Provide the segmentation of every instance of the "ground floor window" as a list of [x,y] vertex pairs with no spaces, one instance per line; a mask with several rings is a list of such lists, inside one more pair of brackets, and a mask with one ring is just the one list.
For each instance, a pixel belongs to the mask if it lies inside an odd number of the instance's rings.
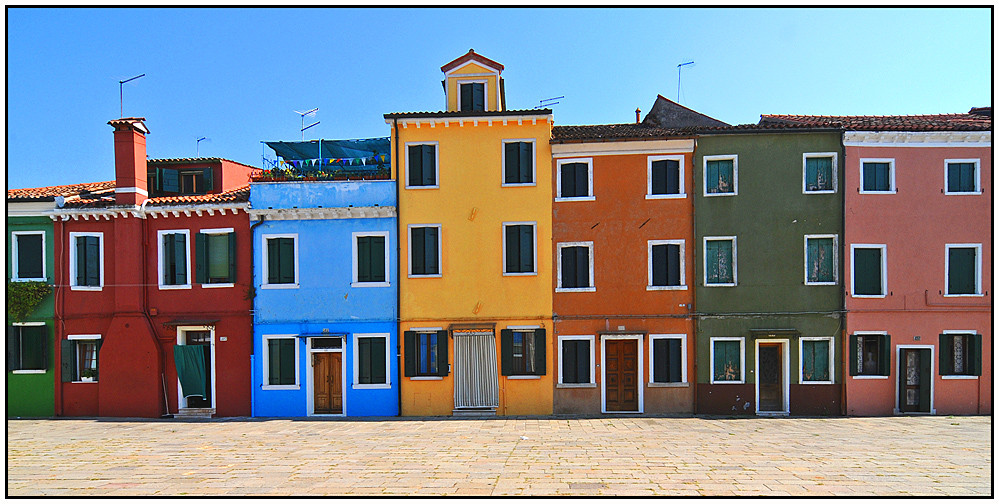
[[370,385],[389,386],[387,370],[389,366],[387,350],[388,334],[379,335],[369,334],[355,334],[355,348],[354,383],[361,385]]
[[731,338],[711,338],[710,356],[711,366],[711,383],[744,383],[744,338],[738,337]]
[[283,388],[290,387],[294,388],[298,386],[298,364],[297,338],[291,334],[287,336],[265,336],[263,342],[263,357],[264,369],[263,382],[264,388]]
[[813,382],[828,383],[833,381],[833,372],[832,368],[833,358],[833,338],[801,338],[800,345],[800,358],[801,368],[800,383],[806,383]]
[[448,375],[448,331],[437,329],[420,331],[405,331],[403,336],[404,340],[404,374],[408,377],[435,377]]
[[890,352],[890,335],[883,333],[858,333],[850,336],[849,353],[851,375],[858,376],[889,376],[891,359]]
[[61,341],[61,373],[63,382],[80,381],[97,381],[99,377],[99,352],[103,341],[100,335],[68,335],[66,340]]
[[505,376],[518,375],[546,375],[546,345],[545,341],[546,330],[540,329],[515,330],[507,329],[501,330],[501,357],[502,363],[501,374]]
[[685,349],[685,335],[650,335],[651,342],[650,375],[652,383],[679,383],[686,382]]
[[559,384],[594,384],[594,347],[594,338],[590,336],[567,336],[559,338],[560,355],[559,368]]
[[981,376],[982,349],[981,335],[972,333],[949,333],[939,334],[939,371],[942,376]]
[[48,344],[48,327],[43,323],[28,325],[18,325],[8,326],[7,353],[7,371],[44,371],[48,368],[47,364]]

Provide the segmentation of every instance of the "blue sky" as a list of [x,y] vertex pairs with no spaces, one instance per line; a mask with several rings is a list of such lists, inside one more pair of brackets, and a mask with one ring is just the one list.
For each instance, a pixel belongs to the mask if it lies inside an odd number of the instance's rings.
[[440,66],[472,49],[504,65],[508,108],[533,108],[543,99],[564,95],[554,110],[555,125],[632,122],[636,107],[647,113],[658,94],[677,99],[677,63],[692,60],[696,63],[683,69],[681,104],[731,124],[757,123],[760,114],[884,115],[966,112],[970,107],[992,105],[992,12],[987,8],[957,9],[303,9],[7,9],[7,182],[10,189],[114,179],[112,133],[106,121],[119,117],[118,81],[143,73],[147,76],[124,85],[124,115],[147,118],[147,152],[151,158],[194,157],[201,136],[200,156],[225,158],[260,167],[263,140],[300,140],[301,119],[294,111],[319,107],[319,125],[305,132],[308,140],[389,136],[383,113],[443,109]]

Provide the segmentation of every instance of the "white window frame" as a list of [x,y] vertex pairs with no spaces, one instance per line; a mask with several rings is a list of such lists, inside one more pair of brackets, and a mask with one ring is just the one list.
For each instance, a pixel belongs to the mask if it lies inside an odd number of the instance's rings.
[[[838,152],[810,152],[802,154],[802,194],[834,194],[838,192]],[[807,160],[811,158],[827,158],[832,157],[831,175],[832,179],[832,190],[817,190],[809,191],[807,188]]]
[[[817,286],[828,285],[837,285],[839,280],[838,273],[838,234],[806,234],[804,237],[803,248],[804,268],[804,284]],[[809,239],[833,239],[832,250],[833,282],[814,282],[808,280],[809,267],[808,254],[808,243]]]
[[[685,155],[668,155],[648,156],[647,161],[647,192],[645,198],[646,200],[661,199],[683,199],[687,197],[685,190]],[[652,194],[652,166],[654,161],[663,161],[665,160],[674,160],[679,162],[679,188],[680,192],[676,194]]]
[[[104,284],[104,245],[103,232],[70,232],[69,235],[69,259],[70,289],[76,291],[102,291]],[[77,278],[77,250],[76,241],[78,237],[94,236],[98,238],[99,250],[99,286],[81,286],[76,284]]]
[[[537,258],[538,246],[537,248],[538,227],[536,221],[515,221],[511,222],[502,222],[501,226],[502,232],[501,236],[502,246],[502,261],[501,268],[503,276],[537,276],[539,270]],[[506,241],[506,227],[516,225],[529,225],[533,227],[533,250],[534,254],[533,265],[534,269],[533,272],[506,272],[506,265],[507,252]]]
[[[44,374],[48,372],[48,362],[45,363],[46,369],[20,369],[8,371],[13,374]],[[15,327],[33,327],[46,326],[46,322],[12,322],[11,325]],[[49,340],[45,341],[47,346]],[[18,352],[20,352],[20,348],[18,348]],[[70,339],[74,339],[71,336]]]
[[[850,296],[854,298],[885,298],[887,295],[887,261],[886,244],[851,244],[850,249]],[[855,294],[855,280],[856,274],[854,260],[855,262],[855,248],[876,248],[881,250],[881,278],[882,294],[878,295],[859,295]]]
[[[734,287],[738,285],[737,268],[737,236],[705,236],[702,243],[703,259],[703,285],[706,287]],[[706,252],[706,245],[708,241],[732,241],[732,283],[708,283],[707,274],[707,262],[708,258]]]
[[[646,288],[647,291],[671,290],[687,290],[686,277],[685,240],[648,240],[647,251],[647,276],[648,282]],[[676,286],[656,286],[652,284],[653,278],[652,248],[656,245],[671,245],[679,245],[679,259],[680,285]]]
[[[944,159],[944,178],[943,187],[945,195],[982,195],[981,178],[981,161],[977,158],[972,159]],[[975,190],[970,192],[950,192],[948,189],[948,172],[950,163],[973,163],[975,166]]]
[[[300,285],[299,264],[299,240],[298,233],[278,233],[274,234],[261,234],[261,264],[262,268],[261,285],[261,289],[298,289]],[[273,284],[268,283],[268,252],[267,239],[288,238],[293,239],[294,249],[294,283],[288,284],[283,283]]]
[[[197,332],[202,331],[210,333],[210,342],[208,346],[210,354],[210,365],[211,369],[205,369],[206,373],[210,371],[211,394],[211,408],[216,408],[218,396],[217,365],[216,342],[217,342],[215,326],[176,326],[177,336],[176,343],[179,345],[184,344],[188,332]],[[183,395],[182,387],[179,376],[176,381],[177,391],[177,403],[179,408],[186,408],[188,404],[188,398]]]
[[[855,375],[848,374],[853,370],[847,370],[844,374],[852,379],[887,379],[895,377],[889,363],[888,375],[859,374]],[[851,335],[860,336],[875,336],[888,337],[888,331],[855,331],[849,334]],[[848,352],[845,356],[844,366],[849,366],[850,361],[849,358],[850,352],[855,352],[857,348],[849,348],[849,338],[846,343],[847,344]],[[862,362],[859,367],[863,367]],[[859,360],[862,356],[858,356]],[[892,352],[889,347],[889,352]]]
[[[405,142],[404,147],[404,161],[405,189],[440,189],[440,177],[439,172],[440,156],[439,141],[415,141],[413,142]],[[409,178],[408,174],[409,168],[409,146],[414,146],[417,145],[433,145],[435,150],[435,185],[422,186],[424,185],[414,186],[409,185]]]
[[[459,77],[455,76],[456,94],[455,111],[461,112],[461,85],[466,84],[472,84],[479,83],[483,84],[483,99],[484,107],[483,111],[466,111],[469,112],[490,112],[489,80],[487,79],[476,78],[472,79]],[[458,69],[456,68],[451,71]]]
[[[940,374],[939,377],[946,380],[978,380],[980,377],[976,375],[944,375]],[[942,330],[941,334],[947,334],[966,335],[973,336],[982,332],[974,330]],[[983,360],[984,362],[984,356],[979,356]],[[951,350],[951,354],[953,355],[953,350]]]
[[[356,390],[365,389],[391,389],[391,364],[389,340],[390,335],[387,333],[354,333],[352,337],[353,350],[352,353],[352,362],[353,374],[352,389]],[[360,364],[359,359],[359,338],[383,338],[385,341],[385,366],[386,374],[384,383],[363,384],[359,383],[359,368]]]
[[[409,331],[419,334],[432,334],[437,333],[443,330],[443,327],[412,327],[402,332]],[[431,375],[417,375],[415,376],[405,377],[412,381],[442,381],[444,377]],[[450,364],[446,363],[449,373],[451,372]],[[416,367],[419,368],[419,357],[417,357]],[[417,337],[416,345],[419,346],[419,337]],[[441,343],[442,342],[438,341],[438,353]],[[445,338],[444,345],[448,344],[447,338]]]
[[[746,358],[745,351],[745,337],[711,337],[709,343],[709,360],[710,374],[709,376],[711,384],[745,384],[745,362]],[[715,341],[738,341],[740,344],[740,379],[737,381],[723,381],[714,379],[714,363]]]
[[[157,230],[158,274],[158,288],[162,290],[192,289],[191,247],[190,230],[186,229],[167,229],[165,230]],[[186,269],[185,276],[187,281],[185,284],[173,285],[165,284],[164,279],[165,261],[163,243],[164,236],[170,234],[180,234],[185,236],[185,251],[186,255],[185,264]]]
[[[799,337],[798,358],[799,384],[835,384],[835,369],[836,361],[834,360],[835,352],[835,337]],[[828,350],[829,380],[805,380],[803,374],[803,343],[806,341],[828,341]]]
[[[299,339],[297,334],[268,334],[261,337],[262,345],[261,353],[262,361],[262,375],[261,390],[300,390],[301,386],[300,381],[300,358]],[[292,339],[295,343],[295,383],[291,385],[269,385],[269,346],[268,342],[273,339]]]
[[[389,231],[365,231],[361,232],[353,232],[351,236],[352,264],[352,281],[350,286],[354,288],[385,287],[391,286],[391,280],[390,245]],[[375,237],[378,236],[384,237],[384,257],[385,281],[381,282],[358,282],[358,263],[357,240],[360,237]]]
[[[79,358],[79,350],[74,346],[74,354],[73,358],[76,363],[76,376],[73,376],[72,383],[95,383],[99,382],[100,378],[99,376],[94,380],[86,382],[83,381],[80,375],[81,369]],[[101,334],[74,334],[72,335],[67,335],[67,340],[78,341],[98,342],[103,339]],[[98,368],[99,370],[99,354],[97,357]]]
[[[518,139],[503,139],[501,142],[501,187],[528,187],[537,185],[537,143],[536,138],[522,138]],[[530,143],[532,146],[532,183],[505,183],[506,158],[506,152],[505,145],[508,143],[514,143],[517,142]]]
[[[936,352],[937,350],[935,345],[907,344],[897,344],[894,349],[895,359],[894,358],[895,366],[889,371],[901,372],[901,354],[905,349],[928,350],[930,359],[929,384],[930,389],[929,394],[930,401],[928,414],[933,415],[937,413],[935,407],[935,388],[936,386],[934,377],[938,375],[938,360]],[[897,415],[900,414],[927,414],[923,412],[901,412],[900,405],[901,398],[900,389],[900,380],[894,379],[895,396],[893,402],[893,413]]]
[[[648,382],[649,387],[689,387],[687,368],[687,334],[649,334],[649,340],[648,351],[649,355]],[[659,339],[667,340],[672,339],[679,339],[681,342],[681,382],[654,382],[655,359],[654,354],[654,342]]]
[[[558,367],[558,377],[557,388],[594,388],[597,386],[595,372],[595,335],[560,335],[557,337]],[[587,383],[564,383],[563,378],[563,341],[582,341],[582,339],[589,342],[589,361],[590,366],[589,373],[590,381]]]
[[[46,260],[46,244],[45,231],[13,231],[11,234],[11,282],[37,281],[47,281]],[[32,235],[41,235],[41,259],[42,273],[41,277],[20,277],[18,270],[19,257],[18,240],[18,236],[29,236]]]
[[[441,278],[443,275],[443,262],[442,258],[443,254],[442,243],[443,245],[442,234],[442,224],[407,224],[407,239],[408,259],[407,278]],[[432,227],[437,228],[437,244],[438,274],[428,274],[420,275],[412,273],[413,267],[412,228],[427,228]]]
[[[586,158],[569,158],[556,160],[556,202],[585,201],[595,201],[593,178],[593,157]],[[561,168],[563,164],[570,164],[573,163],[583,163],[587,164],[588,170],[588,196],[566,197],[561,196]]]
[[[983,297],[982,282],[982,243],[947,243],[945,245],[944,292],[944,297]],[[948,292],[949,286],[949,253],[951,248],[971,248],[975,249],[976,255],[976,292],[972,294],[951,294]]]
[[[859,194],[897,194],[895,158],[859,158]],[[864,167],[865,163],[889,163],[889,179],[890,189],[887,191],[872,191],[864,190]]]
[[[557,282],[555,292],[596,292],[594,273],[594,246],[592,241],[585,241],[583,242],[563,242],[557,243]],[[566,288],[562,287],[562,273],[561,250],[568,247],[585,247],[588,249],[589,275],[590,284],[588,287]]]
[[[200,229],[199,233],[207,235],[214,235],[235,233],[234,228],[211,228],[209,229]],[[230,288],[235,286],[235,283],[203,283],[198,285],[202,288]],[[207,270],[208,264],[205,265],[207,276]],[[232,272],[234,277],[236,272]]]
[[[738,195],[738,154],[727,154],[725,155],[717,155],[703,156],[702,161],[702,189],[704,197],[733,196]],[[707,173],[706,166],[708,161],[718,161],[721,160],[733,160],[733,191],[724,193],[709,193],[707,190]]]

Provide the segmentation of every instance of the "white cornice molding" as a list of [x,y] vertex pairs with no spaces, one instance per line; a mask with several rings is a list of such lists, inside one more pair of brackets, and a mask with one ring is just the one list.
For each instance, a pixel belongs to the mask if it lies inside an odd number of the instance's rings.
[[694,139],[675,139],[673,140],[647,140],[637,141],[631,140],[572,143],[552,144],[552,157],[557,158],[586,156],[613,155],[689,153],[694,151]]
[[272,209],[247,209],[251,220],[258,220],[262,217],[266,220],[314,220],[337,219],[368,218],[385,218],[396,217],[396,208],[392,206],[371,206],[367,207],[341,207],[319,208],[294,208]]
[[945,131],[923,132],[888,131],[846,131],[843,137],[843,146],[860,147],[983,147],[987,148],[991,147],[991,131]]
[[241,210],[248,211],[248,203],[227,203],[225,204],[178,205],[168,205],[156,206],[152,205],[134,206],[120,206],[104,208],[57,208],[47,215],[54,221],[59,220],[66,221],[70,219],[77,220],[81,219],[88,220],[92,217],[96,220],[103,218],[108,221],[111,217],[120,217],[124,218],[131,217],[141,218],[178,217],[182,216],[189,217],[193,215],[200,217],[205,214],[213,215],[217,212],[222,215],[229,213],[236,214]]
[[[446,127],[482,126],[513,125],[521,126],[526,124],[534,126],[538,124],[539,119],[546,119],[549,125],[553,124],[553,114],[531,114],[529,115],[474,116],[450,117],[424,117],[398,118],[399,128],[406,129],[412,127],[419,128],[423,126],[434,128],[439,125]],[[394,119],[385,119],[387,124],[393,124]]]

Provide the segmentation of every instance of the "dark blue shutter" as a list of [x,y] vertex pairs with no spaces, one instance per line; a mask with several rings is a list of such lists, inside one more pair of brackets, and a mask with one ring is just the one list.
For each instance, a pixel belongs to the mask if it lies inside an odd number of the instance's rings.
[[424,266],[426,274],[440,274],[438,242],[438,228],[434,227],[428,227],[424,229]]
[[436,145],[422,145],[422,185],[427,186],[432,186],[437,185],[436,174]]
[[171,192],[176,193],[180,192],[180,182],[179,171],[170,169],[161,169],[162,183],[162,190],[165,192]]
[[403,347],[404,367],[404,376],[409,377],[416,375],[417,355],[417,334],[413,331],[404,331]]
[[18,267],[18,278],[41,278],[44,258],[44,252],[42,249],[42,235],[36,234],[28,235],[16,235],[17,242],[18,256],[16,259]]
[[560,183],[560,197],[571,197],[575,196],[575,163],[568,163],[560,165],[560,174],[561,178]]
[[504,169],[504,182],[508,184],[519,183],[520,165],[519,143],[515,142],[509,142],[504,144],[504,154],[505,158]]
[[540,376],[546,374],[546,353],[547,349],[546,336],[546,329],[542,328],[539,328],[534,331],[535,352],[534,373]]
[[679,194],[682,192],[680,186],[680,163],[676,160],[666,160],[666,194]]
[[674,383],[682,382],[682,360],[684,357],[681,350],[682,349],[681,340],[673,338],[668,340],[669,368],[668,377],[668,381]]
[[577,341],[576,350],[577,378],[579,383],[591,383],[590,370],[590,353],[589,351],[590,341],[581,340]]
[[581,197],[590,196],[589,187],[589,166],[585,163],[575,163],[575,195]]
[[534,272],[534,230],[533,226],[527,225],[520,225],[520,272]]
[[501,331],[501,375],[506,376],[514,375],[513,356],[513,331],[509,329],[502,329]]
[[446,376],[449,374],[448,353],[449,338],[448,337],[448,330],[437,331],[437,366],[438,376]]
[[408,171],[408,182],[410,186],[418,186],[423,185],[423,151],[421,145],[412,145],[408,147],[409,151],[408,162],[409,162]]
[[667,175],[667,165],[665,160],[652,161],[651,173],[652,171],[652,178],[651,185],[652,189],[651,194],[667,194],[668,190]]
[[427,256],[425,240],[426,236],[425,231],[428,228],[411,228],[411,258],[412,270],[410,273],[416,275],[422,275],[427,274],[426,257]]
[[652,245],[652,286],[664,286],[668,285],[668,251],[666,245]]
[[529,142],[519,142],[519,183],[533,183],[533,160],[534,156],[533,149],[533,144]]
[[668,381],[669,375],[669,353],[668,340],[660,338],[653,340],[653,359],[654,363],[653,376],[653,382],[658,383],[664,383]]
[[506,272],[511,273],[519,272],[519,265],[520,235],[518,226],[505,226],[506,238]]
[[589,287],[591,286],[589,274],[589,247],[575,247],[576,261],[576,269],[575,274],[577,287]]
[[472,89],[472,111],[485,111],[485,106],[484,83],[471,83]]

